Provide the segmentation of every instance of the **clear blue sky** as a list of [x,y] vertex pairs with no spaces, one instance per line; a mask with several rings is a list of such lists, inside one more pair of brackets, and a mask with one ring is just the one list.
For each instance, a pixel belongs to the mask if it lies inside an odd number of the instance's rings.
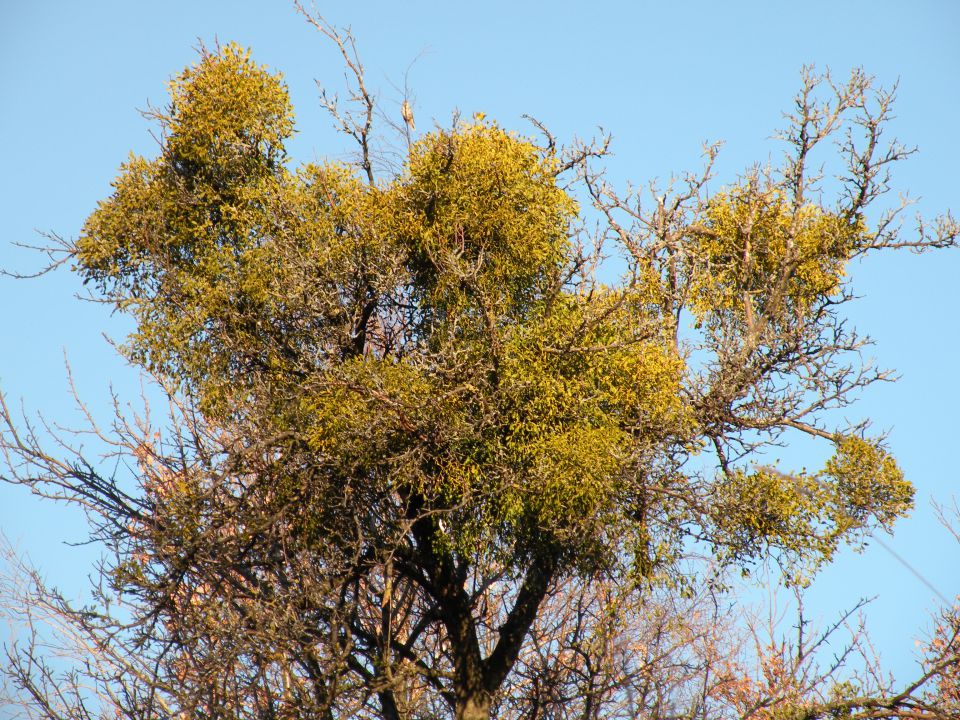
[[[921,198],[918,208],[929,216],[960,205],[960,148],[956,133],[960,102],[960,2],[597,2],[383,2],[319,2],[329,21],[353,26],[372,83],[386,108],[398,111],[405,70],[419,56],[409,73],[419,129],[448,121],[452,110],[482,111],[509,127],[525,129],[524,112],[543,120],[559,138],[592,134],[599,125],[616,137],[610,177],[639,183],[697,167],[703,140],[725,140],[717,184],[731,181],[746,165],[776,157],[780,150],[770,139],[797,88],[801,65],[829,66],[840,76],[859,64],[886,84],[900,80],[897,118],[891,131],[921,152],[900,168],[895,186]],[[299,18],[286,0],[169,0],[165,2],[0,0],[0,148],[0,267],[35,268],[40,259],[12,248],[10,242],[37,242],[36,229],[74,237],[97,201],[109,195],[111,180],[129,151],[151,155],[157,147],[137,109],[165,103],[165,80],[194,59],[196,42],[235,41],[252,48],[257,59],[285,73],[298,114],[295,160],[312,160],[348,151],[319,110],[314,79],[340,89],[343,73],[333,48]],[[849,415],[872,417],[878,430],[890,430],[890,444],[918,491],[917,510],[885,541],[949,598],[960,593],[960,551],[935,521],[929,502],[958,495],[956,413],[960,403],[957,374],[960,251],[923,256],[891,255],[854,267],[855,287],[864,297],[852,311],[858,328],[874,337],[877,361],[901,372],[900,382],[870,391]],[[68,423],[77,416],[69,395],[63,355],[68,356],[79,390],[100,417],[109,421],[108,391],[111,384],[122,399],[138,393],[137,374],[118,360],[101,333],[122,339],[124,324],[99,306],[74,300],[79,285],[67,271],[25,283],[1,277],[0,386],[11,402]],[[875,544],[864,555],[845,553],[814,584],[815,611],[827,619],[862,596],[877,596],[868,617],[888,667],[907,676],[915,649],[912,638],[925,623],[935,595]],[[62,544],[83,539],[83,519],[38,503],[20,489],[0,485],[0,526],[27,551],[53,581],[71,589],[81,587],[91,554]]]

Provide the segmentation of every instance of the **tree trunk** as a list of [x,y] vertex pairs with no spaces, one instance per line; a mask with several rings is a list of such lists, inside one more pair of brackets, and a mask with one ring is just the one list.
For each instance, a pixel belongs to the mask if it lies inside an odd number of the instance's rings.
[[455,720],[489,720],[491,709],[491,697],[485,693],[479,693],[465,698],[458,699],[455,714]]

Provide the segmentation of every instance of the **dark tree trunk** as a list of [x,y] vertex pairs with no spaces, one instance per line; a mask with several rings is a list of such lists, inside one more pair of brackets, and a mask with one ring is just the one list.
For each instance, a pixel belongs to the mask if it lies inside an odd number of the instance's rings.
[[556,556],[548,554],[534,560],[528,568],[513,605],[499,630],[499,639],[489,656],[483,658],[472,601],[465,589],[466,567],[450,551],[438,551],[436,545],[437,529],[433,518],[417,516],[423,502],[421,498],[411,498],[409,513],[414,520],[413,533],[420,562],[430,580],[429,592],[433,595],[439,616],[445,627],[452,651],[454,668],[454,720],[489,720],[495,696],[513,667],[528,632],[559,566]]
[[479,692],[468,697],[458,699],[455,711],[455,720],[489,720],[492,703],[492,699],[488,693],[483,692]]

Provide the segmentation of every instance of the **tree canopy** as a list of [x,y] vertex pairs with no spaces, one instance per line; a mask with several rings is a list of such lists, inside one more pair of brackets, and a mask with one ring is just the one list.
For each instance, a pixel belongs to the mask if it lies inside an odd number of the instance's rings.
[[[295,121],[284,80],[234,44],[208,51],[170,82],[170,105],[155,113],[162,145],[155,159],[131,156],[68,252],[75,270],[97,295],[136,321],[123,351],[166,389],[172,405],[168,426],[120,425],[113,442],[132,463],[132,481],[50,455],[8,415],[5,442],[20,481],[91,508],[97,537],[115,552],[106,574],[134,622],[103,612],[76,617],[86,632],[134,652],[111,656],[125,671],[99,678],[126,717],[264,718],[377,716],[387,718],[566,717],[563,702],[537,694],[559,657],[537,666],[537,648],[621,633],[610,628],[660,596],[694,596],[704,584],[770,556],[780,560],[788,583],[802,583],[843,544],[890,526],[912,506],[913,490],[880,439],[865,435],[866,424],[834,425],[857,391],[887,375],[861,363],[864,340],[844,320],[853,260],[880,249],[952,247],[958,235],[952,219],[907,240],[898,234],[895,208],[880,218],[869,208],[888,188],[888,169],[910,151],[880,141],[893,99],[859,71],[838,86],[808,72],[784,137],[789,151],[782,167],[755,167],[713,195],[707,189],[715,147],[703,174],[649,196],[617,193],[602,175],[603,141],[560,148],[549,133],[527,138],[477,114],[411,140],[398,169],[379,176],[369,142],[375,101],[365,89],[362,67],[338,33],[323,24],[355,72],[357,110],[329,107],[360,149],[360,161],[294,165],[284,149]],[[819,471],[780,469],[764,460],[763,449],[802,433],[832,447]],[[616,716],[611,699],[625,688],[573,684],[585,717]],[[827,183],[809,170],[811,156],[839,136],[837,178]],[[834,704],[798,703],[811,718],[871,707],[840,696]],[[585,610],[578,626],[549,623],[578,602]]]

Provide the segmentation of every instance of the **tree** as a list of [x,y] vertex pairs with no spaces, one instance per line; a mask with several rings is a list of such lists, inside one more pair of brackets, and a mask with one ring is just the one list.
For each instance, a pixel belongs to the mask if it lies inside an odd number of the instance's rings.
[[[911,151],[880,139],[894,99],[859,71],[842,85],[807,72],[784,138],[789,151],[781,168],[754,168],[719,193],[706,191],[716,148],[708,148],[705,172],[650,196],[617,194],[598,169],[607,141],[561,148],[543,127],[541,142],[512,133],[479,115],[413,141],[399,172],[378,178],[372,144],[375,108],[351,39],[312,16],[308,18],[338,45],[353,76],[355,110],[327,105],[361,150],[356,167],[336,162],[292,168],[284,148],[294,120],[283,81],[234,44],[207,51],[171,83],[171,104],[152,113],[162,132],[157,158],[131,157],[77,239],[62,248],[86,285],[137,324],[123,352],[157,381],[171,403],[164,427],[137,417],[102,435],[131,471],[106,474],[78,453],[65,460],[5,408],[8,479],[88,510],[95,538],[111,552],[99,608],[75,610],[51,595],[36,603],[69,620],[97,658],[88,673],[110,706],[125,717],[265,718],[375,716],[386,718],[601,717],[643,709],[654,717],[672,717],[683,692],[721,698],[699,670],[644,677],[641,652],[622,643],[644,628],[673,655],[699,652],[672,629],[656,634],[657,606],[704,597],[704,584],[773,556],[792,584],[801,584],[843,544],[887,528],[911,507],[912,489],[885,448],[860,425],[834,427],[832,411],[887,374],[863,365],[858,352],[868,343],[844,321],[851,260],[879,250],[955,246],[959,228],[949,216],[905,240],[898,232],[902,205],[870,221],[872,205],[887,192],[891,167]],[[47,717],[84,716],[83,693],[59,697],[30,647],[10,659],[13,676]],[[834,453],[819,472],[788,472],[758,463],[761,451],[801,433],[832,445]],[[797,717],[822,718],[843,710],[874,718],[875,698],[812,699],[791,695]],[[832,138],[840,138],[837,177],[828,183],[809,168]],[[690,703],[690,717],[707,717],[714,704]],[[595,236],[583,229],[589,211],[603,222]]]

